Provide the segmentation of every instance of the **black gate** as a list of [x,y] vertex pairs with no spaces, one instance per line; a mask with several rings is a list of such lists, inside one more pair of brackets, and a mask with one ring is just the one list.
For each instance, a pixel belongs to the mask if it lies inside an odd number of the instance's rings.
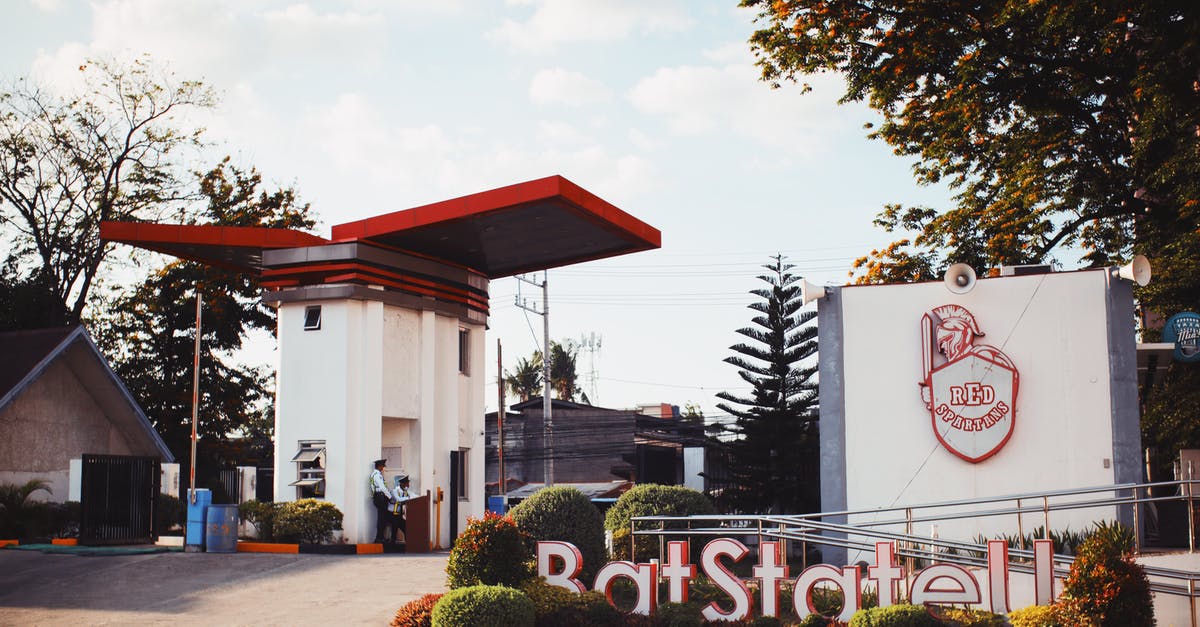
[[80,543],[85,545],[150,543],[155,541],[157,534],[154,515],[160,488],[160,463],[157,458],[128,456],[84,454],[82,459]]

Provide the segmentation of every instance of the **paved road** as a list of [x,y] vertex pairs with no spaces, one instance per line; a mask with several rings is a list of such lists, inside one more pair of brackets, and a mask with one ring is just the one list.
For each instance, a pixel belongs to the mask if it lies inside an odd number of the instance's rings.
[[51,555],[33,551],[0,549],[0,625],[200,625],[386,625],[400,606],[426,593],[444,591],[447,554],[334,556],[311,555],[172,553],[112,556]]

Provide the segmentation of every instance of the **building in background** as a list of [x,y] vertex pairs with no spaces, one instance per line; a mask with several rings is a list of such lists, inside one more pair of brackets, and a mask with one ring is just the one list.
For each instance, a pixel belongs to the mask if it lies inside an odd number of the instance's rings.
[[[612,409],[559,400],[552,400],[554,484],[602,484],[615,481],[688,486],[702,491],[706,444],[703,423],[681,417],[677,405],[642,405],[635,409]],[[511,491],[523,485],[544,483],[546,456],[542,399],[538,397],[512,406],[504,420],[504,464],[508,487]],[[496,412],[486,414],[487,452],[485,474],[488,494],[499,493],[499,447]]]
[[22,484],[33,479],[48,481],[52,493],[37,492],[35,497],[64,503],[73,493],[78,501],[79,462],[84,455],[111,455],[151,457],[163,462],[174,462],[173,456],[140,407],[114,372],[82,326],[0,333],[0,483]]

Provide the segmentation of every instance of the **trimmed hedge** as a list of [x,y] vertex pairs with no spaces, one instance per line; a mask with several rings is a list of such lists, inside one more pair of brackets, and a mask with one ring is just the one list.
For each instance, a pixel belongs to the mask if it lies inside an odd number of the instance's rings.
[[584,560],[579,578],[587,586],[594,581],[595,575],[607,560],[602,515],[592,502],[577,488],[562,486],[556,486],[541,489],[512,509],[509,514],[520,529],[527,534],[531,554],[536,551],[536,542],[550,540],[569,542],[578,548]]
[[561,625],[585,625],[601,627],[619,627],[625,624],[622,614],[608,602],[604,594],[594,591],[576,593],[557,586],[550,585],[540,578],[527,580],[521,587],[522,592],[535,604],[536,627],[557,627]]
[[501,516],[488,511],[482,519],[469,518],[467,527],[454,542],[446,569],[448,586],[453,589],[479,585],[494,585],[517,586],[531,576],[530,564],[532,557],[524,534],[509,516]]
[[262,502],[255,500],[249,500],[240,504],[238,508],[241,519],[251,524],[255,529],[257,539],[264,542],[273,542],[275,535],[275,519],[282,504],[273,502]]
[[[638,537],[636,541],[636,555],[630,555],[629,531],[631,518],[639,516],[674,516],[707,515],[717,513],[713,504],[703,493],[681,486],[666,486],[654,484],[641,484],[632,488],[621,496],[605,516],[604,528],[614,531],[613,546],[613,558],[640,561],[658,556],[659,538],[648,536]],[[695,563],[702,547],[693,542],[691,561]]]
[[274,536],[279,539],[314,544],[327,543],[332,541],[334,531],[342,529],[343,513],[334,505],[324,500],[312,499],[302,499],[281,504],[275,516],[274,527]]
[[432,627],[534,627],[536,614],[533,601],[516,589],[500,586],[479,585],[455,589],[445,594],[435,605],[432,614]]
[[924,606],[903,604],[880,608],[862,609],[855,613],[849,623],[849,627],[941,627],[942,623],[933,617]]

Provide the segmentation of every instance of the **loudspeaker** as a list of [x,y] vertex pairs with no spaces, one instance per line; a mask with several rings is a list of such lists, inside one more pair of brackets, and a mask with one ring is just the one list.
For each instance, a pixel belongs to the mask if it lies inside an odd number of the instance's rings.
[[805,279],[801,279],[801,286],[802,306],[814,300],[826,297],[826,291],[824,287],[810,283]]
[[975,286],[977,279],[975,271],[968,264],[960,263],[955,263],[948,268],[944,276],[944,286],[951,292],[955,294],[964,294],[972,290]]
[[1151,268],[1148,259],[1142,255],[1136,255],[1130,263],[1115,269],[1114,275],[1120,278],[1131,281],[1140,286],[1145,286],[1150,282],[1152,274]]

